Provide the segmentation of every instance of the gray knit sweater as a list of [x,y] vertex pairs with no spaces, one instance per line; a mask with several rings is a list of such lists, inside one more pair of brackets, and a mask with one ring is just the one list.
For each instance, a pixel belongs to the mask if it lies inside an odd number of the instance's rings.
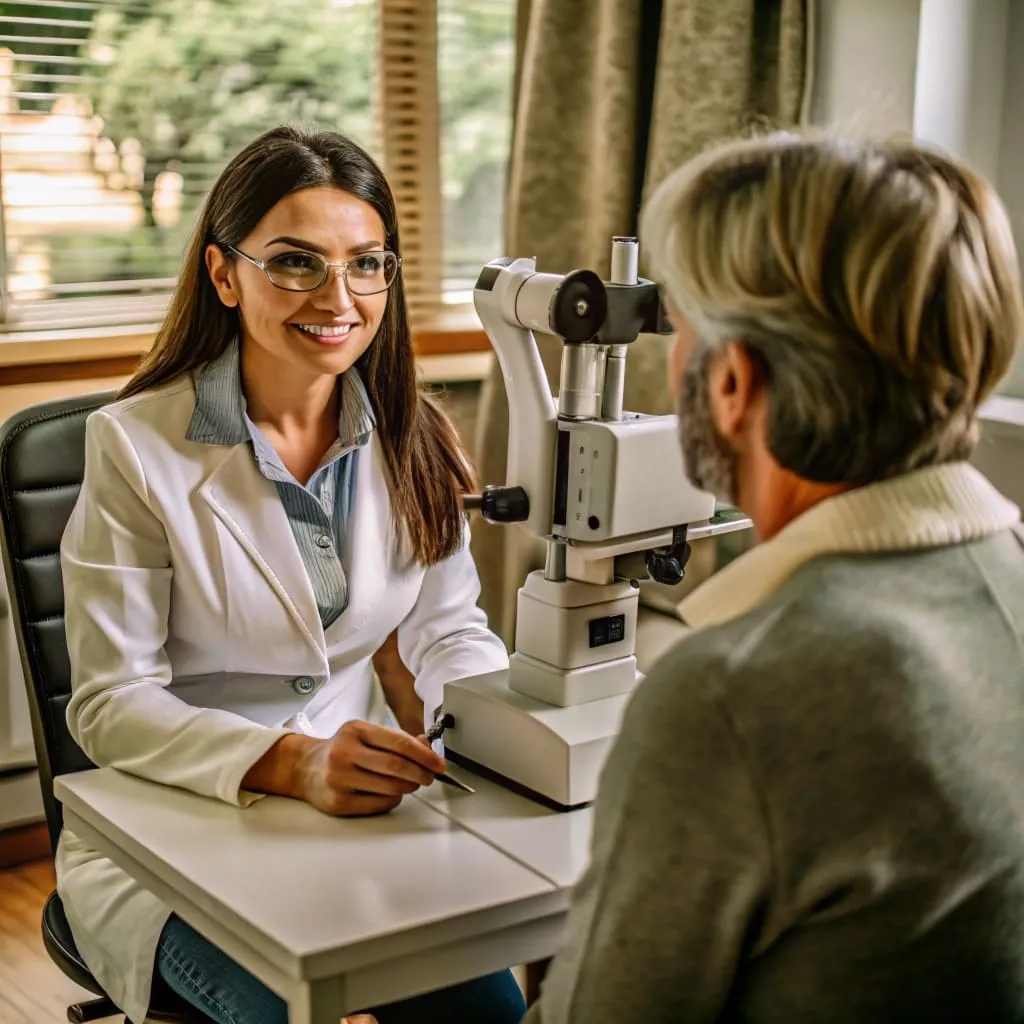
[[604,774],[595,813],[594,862],[577,891],[563,953],[556,959],[529,1022],[607,1024],[732,1021],[754,1024],[857,1024],[1024,1021],[1024,542],[1010,529],[967,543],[899,553],[828,555],[804,563],[772,596],[739,618],[693,634],[675,648],[638,689]]

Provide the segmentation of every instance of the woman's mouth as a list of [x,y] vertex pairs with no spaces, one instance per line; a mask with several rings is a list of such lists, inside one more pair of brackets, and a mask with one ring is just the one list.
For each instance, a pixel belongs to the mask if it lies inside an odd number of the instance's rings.
[[340,344],[348,336],[355,325],[351,323],[323,325],[292,323],[291,326],[314,340],[319,344],[330,345]]

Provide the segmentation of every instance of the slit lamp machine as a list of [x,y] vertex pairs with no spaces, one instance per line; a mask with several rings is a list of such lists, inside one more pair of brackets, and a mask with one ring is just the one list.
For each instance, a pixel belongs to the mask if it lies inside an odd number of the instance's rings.
[[[714,497],[693,487],[685,477],[675,415],[654,416],[623,411],[626,352],[641,333],[672,333],[656,283],[639,277],[637,239],[616,237],[612,242],[611,279],[605,282],[591,269],[562,275],[536,272],[534,259],[499,258],[483,267],[474,288],[474,305],[500,362],[510,413],[506,486],[489,487],[463,501],[493,523],[513,523],[546,542],[545,568],[529,574],[518,592],[515,642],[509,670],[448,682],[437,722],[448,758],[561,810],[590,804],[630,694],[639,680],[635,651],[640,579],[676,584],[682,580],[693,539],[747,527],[750,521],[731,516],[716,524]],[[533,331],[556,335],[563,342],[557,400],[552,396]]]

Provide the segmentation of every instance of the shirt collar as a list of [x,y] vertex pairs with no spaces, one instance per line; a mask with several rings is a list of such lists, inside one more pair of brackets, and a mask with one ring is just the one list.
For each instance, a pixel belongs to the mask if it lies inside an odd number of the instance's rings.
[[[250,439],[245,400],[241,386],[239,345],[235,338],[222,354],[205,365],[197,378],[195,407],[186,435],[188,440],[204,444],[229,445],[244,443]],[[340,376],[341,392],[339,419],[339,442],[342,448],[358,447],[366,443],[376,424],[370,400],[357,368],[353,367]]]
[[961,462],[929,467],[888,480],[851,490],[823,501],[794,520],[770,540],[751,549],[710,578],[679,603],[678,612],[682,621],[695,628],[718,625],[746,614],[778,590],[798,569],[817,556],[880,553],[940,547],[973,541],[1015,526],[1020,520],[1020,509],[1006,498],[973,466]]

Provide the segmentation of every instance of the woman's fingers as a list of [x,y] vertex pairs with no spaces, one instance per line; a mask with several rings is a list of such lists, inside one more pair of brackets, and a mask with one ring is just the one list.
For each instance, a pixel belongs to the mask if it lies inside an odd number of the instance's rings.
[[354,727],[355,734],[367,746],[398,755],[413,762],[432,774],[436,774],[445,770],[444,760],[427,745],[407,733],[372,723],[360,722],[346,724],[341,731]]
[[410,784],[414,787],[430,785],[434,779],[434,773],[427,770],[418,764],[400,755],[370,747],[364,747],[357,755],[357,767],[369,773],[373,773],[381,777]]

